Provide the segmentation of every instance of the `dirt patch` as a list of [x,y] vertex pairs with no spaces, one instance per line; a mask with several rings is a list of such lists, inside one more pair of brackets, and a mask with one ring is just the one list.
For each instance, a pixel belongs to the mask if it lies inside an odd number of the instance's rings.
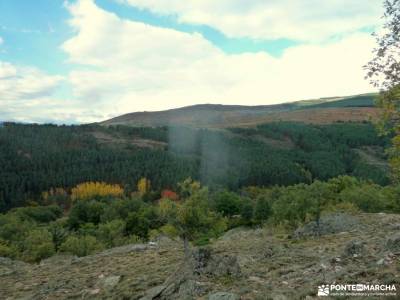
[[313,124],[329,124],[337,122],[354,122],[373,121],[378,119],[380,113],[379,109],[371,107],[360,107],[358,108],[328,108],[308,109],[292,111],[281,112],[268,114],[250,119],[237,120],[235,127],[251,127],[259,124],[273,122],[282,121],[301,122]]
[[113,145],[131,145],[144,148],[150,148],[163,149],[167,147],[167,143],[152,140],[148,139],[144,139],[139,137],[128,138],[124,137],[111,135],[100,131],[95,131],[90,133],[96,138],[98,142],[102,144]]

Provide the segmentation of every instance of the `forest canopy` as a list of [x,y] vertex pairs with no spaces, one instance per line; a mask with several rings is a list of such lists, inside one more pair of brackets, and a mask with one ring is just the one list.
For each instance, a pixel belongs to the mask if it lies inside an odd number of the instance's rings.
[[60,188],[64,189],[68,192],[79,184],[85,182],[103,182],[120,185],[126,195],[137,190],[137,183],[140,178],[148,178],[154,195],[149,197],[158,197],[163,189],[176,189],[178,182],[190,177],[213,189],[221,187],[234,191],[247,186],[284,186],[327,179],[346,174],[384,185],[389,182],[386,168],[384,164],[385,154],[383,150],[389,139],[379,137],[371,123],[338,123],[327,125],[315,125],[287,122],[279,122],[261,125],[253,128],[233,128],[225,130],[198,129],[183,127],[138,128],[125,126],[105,127],[94,125],[68,126],[4,123],[0,130],[0,211],[6,211],[12,208],[34,203],[45,204],[43,193]]

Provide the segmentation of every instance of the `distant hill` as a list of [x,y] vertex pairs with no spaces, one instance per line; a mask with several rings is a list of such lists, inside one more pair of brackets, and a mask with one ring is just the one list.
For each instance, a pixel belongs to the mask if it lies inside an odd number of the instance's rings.
[[352,121],[357,122],[366,121],[377,118],[378,113],[378,109],[374,107],[374,99],[377,94],[365,94],[356,96],[324,98],[311,100],[306,100],[288,103],[273,105],[251,106],[208,104],[203,104],[162,111],[148,112],[136,112],[127,114],[104,121],[99,124],[108,126],[113,125],[148,126],[152,127],[157,126],[180,125],[199,127],[213,127],[217,128],[232,127],[249,127],[264,123],[278,121],[298,121],[317,124],[323,124],[341,121]]

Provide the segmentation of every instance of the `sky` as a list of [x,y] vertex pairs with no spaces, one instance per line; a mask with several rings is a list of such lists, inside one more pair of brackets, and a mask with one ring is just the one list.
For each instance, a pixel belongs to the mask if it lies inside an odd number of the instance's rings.
[[324,97],[342,96],[373,92],[374,88],[365,79],[364,65],[370,60],[375,43],[371,33],[379,29],[382,13],[382,0],[351,0],[165,0],[0,0],[0,121],[72,123],[96,122],[133,111],[154,111],[204,103],[261,105]]

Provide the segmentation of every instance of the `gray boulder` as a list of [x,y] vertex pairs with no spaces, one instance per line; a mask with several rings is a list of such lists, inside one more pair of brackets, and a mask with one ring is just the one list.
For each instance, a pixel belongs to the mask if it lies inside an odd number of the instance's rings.
[[[206,295],[210,289],[208,279],[205,283],[203,280],[210,277],[229,276],[237,277],[241,275],[240,267],[236,256],[226,255],[222,255],[215,253],[209,248],[194,249],[191,255],[190,260],[184,264],[175,272],[160,286],[151,289],[146,292],[144,297],[140,300],[149,300],[153,299],[164,300],[178,300],[195,299],[200,296]],[[214,298],[217,299],[240,299],[238,298]]]
[[98,284],[101,287],[106,290],[111,290],[120,282],[121,276],[117,275],[111,275],[113,276],[108,276],[101,279],[100,280]]
[[25,268],[26,268],[27,264],[23,262],[4,257],[0,257],[0,276],[4,276],[9,275],[15,273],[23,273]]
[[398,254],[396,253],[400,253],[400,233],[396,233],[388,238],[386,242],[386,248],[392,252]]
[[359,257],[365,254],[366,251],[365,244],[364,242],[356,240],[353,240],[346,244],[346,245],[343,252],[343,257]]
[[200,248],[193,251],[191,261],[194,275],[218,276],[228,276],[239,277],[241,274],[240,266],[237,257],[235,256],[224,254],[226,255],[221,255],[213,252],[208,248]]
[[347,214],[341,213],[336,213],[320,217],[319,223],[314,221],[308,223],[302,227],[298,228],[293,234],[294,238],[297,238],[315,237],[323,235],[334,234],[342,232],[350,231],[360,226],[358,219],[353,216]]

